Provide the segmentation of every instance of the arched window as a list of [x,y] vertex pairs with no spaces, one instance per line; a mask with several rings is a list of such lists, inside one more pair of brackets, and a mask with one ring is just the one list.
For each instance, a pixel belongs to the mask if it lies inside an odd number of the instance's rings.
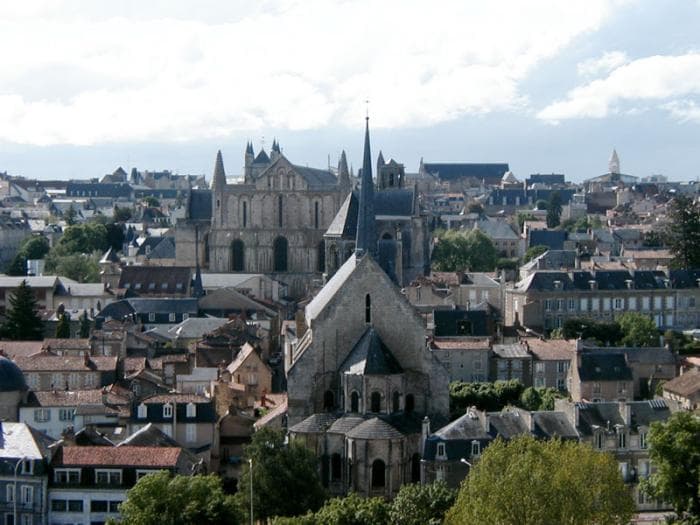
[[248,216],[247,203],[245,200],[242,204],[242,222],[243,228],[247,227],[247,220]]
[[278,225],[280,228],[283,227],[283,196],[279,194],[278,199]]
[[335,244],[331,245],[329,252],[330,254],[330,260],[331,270],[333,271],[337,270],[338,266],[338,252],[337,248]]
[[372,471],[371,484],[372,488],[381,488],[385,486],[385,463],[381,460],[375,460],[372,465]]
[[324,394],[324,408],[326,411],[330,411],[334,409],[335,407],[335,397],[332,391],[331,390],[327,390]]
[[351,394],[351,403],[350,412],[355,413],[359,412],[359,396],[358,392],[354,391]]
[[274,268],[274,272],[287,272],[288,260],[288,242],[286,238],[282,237],[277,237],[274,242],[273,248]]
[[413,394],[407,394],[405,398],[405,406],[404,411],[407,413],[412,413],[415,408],[415,399]]
[[380,412],[381,406],[381,396],[379,392],[373,392],[371,395],[370,406],[371,404],[371,412],[378,413]]
[[318,271],[320,272],[324,272],[325,270],[325,242],[322,240],[319,244],[317,249],[318,255]]
[[342,460],[340,454],[334,453],[331,457],[331,481],[339,481],[341,478],[341,470]]
[[371,323],[371,299],[370,294],[366,294],[365,303],[365,322],[367,323]]
[[204,237],[204,265],[208,267],[210,261],[209,246],[209,234],[205,234]]
[[393,238],[391,234],[387,232],[382,235],[382,240],[393,240]]
[[239,239],[237,239],[232,242],[231,248],[232,252],[231,259],[231,271],[238,272],[244,271],[245,253],[245,247],[243,241]]
[[319,228],[319,203],[315,201],[314,206],[314,228],[317,229]]
[[393,393],[392,400],[392,411],[394,412],[398,412],[400,408],[400,396],[398,391],[394,391]]
[[420,473],[420,463],[421,457],[419,453],[414,453],[411,459],[411,483],[419,483],[421,478]]

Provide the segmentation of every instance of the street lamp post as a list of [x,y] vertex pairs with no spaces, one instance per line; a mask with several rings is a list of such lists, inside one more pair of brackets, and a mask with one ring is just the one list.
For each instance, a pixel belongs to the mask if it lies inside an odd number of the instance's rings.
[[14,468],[13,503],[13,525],[17,525],[17,501],[18,495],[17,491],[18,471],[19,467],[26,461],[30,458],[24,456],[18,460]]
[[252,458],[248,460],[249,464],[250,486],[250,525],[254,525],[254,520],[253,509],[254,511],[253,502],[253,462]]

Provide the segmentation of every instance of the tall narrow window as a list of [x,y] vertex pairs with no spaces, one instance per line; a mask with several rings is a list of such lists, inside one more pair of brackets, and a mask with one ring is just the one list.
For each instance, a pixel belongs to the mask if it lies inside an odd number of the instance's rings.
[[231,261],[231,271],[240,272],[244,270],[245,254],[245,247],[243,241],[239,239],[237,239],[232,242],[231,248],[232,252]]
[[288,265],[288,242],[286,238],[282,237],[277,237],[274,242],[273,248],[274,270],[276,272],[286,272]]
[[381,396],[379,392],[373,392],[371,395],[371,412],[378,413],[380,412],[381,406]]
[[400,395],[398,391],[394,391],[393,393],[392,400],[392,411],[394,412],[398,412],[400,407]]
[[404,410],[406,413],[410,413],[414,411],[415,405],[415,399],[413,394],[407,394],[405,398],[405,405]]
[[314,206],[314,228],[317,229],[319,228],[319,203],[315,201]]
[[280,228],[283,227],[283,196],[279,194],[278,199],[278,225]]
[[319,272],[325,272],[325,242],[322,240],[319,244],[317,249],[318,255],[318,264],[317,268]]
[[371,301],[370,294],[366,294],[365,303],[365,322],[367,323],[371,323]]
[[381,460],[375,460],[372,465],[372,477],[371,482],[372,488],[380,488],[385,486],[385,463]]
[[247,202],[244,201],[242,204],[242,223],[244,228],[247,227],[247,216],[248,212],[247,207]]
[[334,409],[335,405],[335,401],[333,392],[329,390],[327,390],[324,394],[324,409],[327,411],[331,411]]
[[359,412],[359,394],[355,391],[354,390],[351,394],[351,405],[350,412],[355,413]]

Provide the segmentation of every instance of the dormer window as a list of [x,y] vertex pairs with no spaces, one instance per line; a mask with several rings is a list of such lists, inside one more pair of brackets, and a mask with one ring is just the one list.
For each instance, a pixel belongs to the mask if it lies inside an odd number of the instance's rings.
[[169,403],[166,403],[163,407],[163,417],[166,418],[172,418],[173,416],[173,405]]
[[618,448],[622,449],[626,448],[626,434],[624,430],[625,429],[618,429]]
[[147,409],[146,404],[142,403],[138,406],[137,411],[137,416],[139,419],[143,419],[147,418]]
[[193,403],[188,403],[186,407],[186,415],[188,418],[192,418],[196,417],[196,405]]
[[473,440],[471,443],[471,455],[472,457],[476,457],[480,456],[481,449],[479,441]]
[[444,459],[446,455],[445,452],[445,443],[441,442],[437,444],[437,457],[443,459]]

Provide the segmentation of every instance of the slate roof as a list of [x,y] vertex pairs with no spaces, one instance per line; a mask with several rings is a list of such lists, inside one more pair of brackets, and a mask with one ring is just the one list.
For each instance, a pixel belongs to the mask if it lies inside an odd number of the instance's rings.
[[532,412],[535,424],[535,436],[540,437],[552,438],[557,437],[565,439],[578,439],[578,432],[571,423],[564,412],[546,411]]
[[497,357],[510,359],[514,358],[518,359],[529,358],[530,355],[526,346],[519,343],[513,343],[509,344],[494,344],[492,347],[493,352]]
[[[593,435],[597,428],[607,429],[609,424],[611,431],[616,425],[625,426],[625,421],[620,411],[620,404],[616,402],[600,402],[596,403],[577,403],[579,410],[579,417],[578,432],[583,435]],[[655,399],[656,400],[628,402],[631,413],[631,428],[642,426],[647,427],[653,422],[666,420],[670,415],[670,411],[663,400]]]
[[191,315],[196,315],[198,311],[198,301],[194,298],[139,298],[137,297],[116,301],[104,307],[99,314],[102,318],[121,319],[134,313],[140,314],[155,313],[187,313]]
[[[374,192],[374,208],[375,216],[411,216],[415,215],[414,204],[414,191],[410,189],[391,189],[393,190],[378,191]],[[325,235],[338,236],[345,239],[355,239],[357,231],[359,203],[359,194],[355,191],[350,193],[343,203],[327,230]]]
[[302,176],[310,187],[323,187],[337,184],[337,180],[334,174],[328,170],[312,168],[302,166],[294,165],[294,170]]
[[[147,447],[179,447],[177,441],[170,437],[151,423],[149,423],[128,437],[116,446],[119,447],[132,446]],[[154,454],[159,454],[160,452],[154,452]]]
[[33,429],[24,423],[12,422],[7,422],[3,421],[0,425],[0,458],[5,459],[12,459],[27,458],[35,460],[40,460],[48,455],[48,447],[52,441],[45,435]]
[[546,270],[573,269],[576,265],[577,252],[574,250],[561,250],[549,249],[544,253],[525,264],[521,267],[526,271],[533,270],[535,269]]
[[323,433],[327,431],[338,417],[336,415],[329,413],[319,413],[317,414],[313,414],[295,425],[289,428],[289,432],[296,433]]
[[1,355],[0,356],[0,392],[14,392],[27,390],[27,387],[22,370],[18,365],[11,360]]
[[374,417],[358,425],[346,433],[347,437],[354,439],[369,439],[373,440],[392,439],[400,439],[404,437],[404,434],[392,425],[383,419],[378,417]]
[[496,220],[483,219],[476,223],[476,228],[482,231],[486,235],[494,239],[518,240],[518,236],[509,224],[505,222]]
[[353,348],[348,356],[338,370],[342,373],[346,373],[366,375],[385,375],[398,374],[403,372],[403,370],[398,362],[391,352],[381,339],[372,326],[370,326],[365,331]]
[[338,270],[305,308],[305,315],[308,324],[323,311],[328,303],[332,300],[336,293],[342,288],[346,281],[354,271],[359,261],[354,252],[341,266]]
[[208,189],[194,189],[190,191],[188,206],[188,218],[192,220],[203,221],[207,221],[211,220],[212,214],[212,192]]
[[66,187],[66,196],[71,197],[90,196],[120,198],[131,198],[132,188],[128,183],[102,183],[80,182],[69,182]]
[[423,163],[423,167],[424,171],[433,175],[442,180],[448,180],[453,181],[462,178],[474,178],[480,181],[483,179],[487,184],[495,185],[499,184],[503,175],[510,169],[508,163]]
[[43,352],[29,357],[18,357],[16,360],[17,364],[24,372],[35,371],[39,372],[48,371],[89,371],[112,372],[116,370],[118,358],[107,356],[90,356],[87,360],[82,356],[61,356],[50,353]]
[[254,164],[269,163],[270,159],[266,152],[262,149],[261,149],[258,154],[255,158],[253,162]]
[[365,417],[357,415],[346,415],[341,417],[334,421],[328,429],[328,432],[332,433],[345,434],[355,427],[361,423],[365,421]]
[[562,250],[565,241],[567,237],[567,231],[549,230],[535,230],[530,232],[529,237],[529,247],[540,245],[546,246],[551,250]]
[[192,271],[190,267],[178,266],[127,266],[122,269],[119,281],[118,288],[127,289],[136,294],[141,295],[155,294],[160,295],[185,295],[189,293]]
[[[471,310],[456,309],[452,310],[433,310],[433,318],[435,327],[434,332],[435,337],[456,336],[462,335],[483,336],[489,335],[488,324],[488,312],[481,310]],[[471,330],[467,334],[460,331],[463,321],[469,321]]]
[[627,364],[624,354],[583,353],[580,357],[582,362],[579,368],[579,374],[581,381],[631,381],[633,377],[631,368]]
[[136,254],[140,256],[145,256],[150,259],[175,259],[175,242],[173,237],[169,237],[147,237],[137,250]]
[[597,284],[598,290],[623,290],[628,288],[628,281],[631,281],[633,289],[642,290],[661,289],[666,288],[665,275],[662,271],[644,270],[601,270],[593,271],[579,270],[567,272],[538,270],[516,284],[515,288],[519,290],[529,290],[550,291],[555,290],[554,281],[561,281],[561,290],[574,290],[591,291],[590,280]]

